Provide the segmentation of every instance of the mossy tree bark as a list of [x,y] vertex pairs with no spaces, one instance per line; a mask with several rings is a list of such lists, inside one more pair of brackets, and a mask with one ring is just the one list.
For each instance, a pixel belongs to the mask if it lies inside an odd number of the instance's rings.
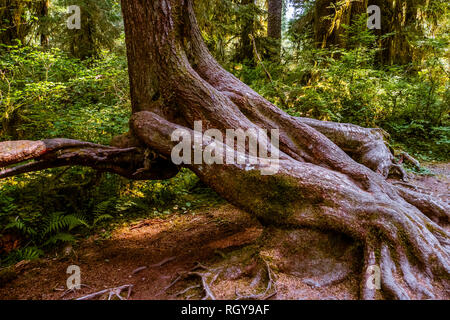
[[[383,143],[383,135],[379,130],[292,117],[270,103],[221,67],[209,53],[201,36],[190,0],[122,0],[131,85],[133,114],[130,120],[130,132],[114,140],[113,147],[107,147],[64,139],[35,142],[0,142],[0,167],[32,159],[38,160],[22,166],[7,169],[0,174],[0,178],[18,173],[59,165],[81,164],[118,173],[131,178],[151,179],[171,177],[178,169],[170,162],[171,150],[177,144],[171,140],[172,131],[180,128],[187,129],[193,136],[194,121],[203,120],[203,130],[214,128],[223,132],[227,129],[280,129],[279,172],[273,175],[261,175],[261,165],[255,165],[251,168],[244,164],[206,165],[185,164],[203,181],[231,203],[251,213],[263,223],[286,228],[311,228],[342,232],[365,244],[365,253],[361,284],[361,298],[445,298],[450,272],[450,239],[448,231],[442,225],[448,225],[449,207],[435,199],[388,183],[385,178],[392,164],[392,155]],[[371,265],[378,265],[381,270],[382,291],[370,289],[366,286],[366,270]],[[269,136],[257,136],[261,145],[268,145]],[[209,145],[210,141],[203,141],[203,148]],[[248,160],[249,154],[240,154]]]
[[[7,45],[11,45],[24,44],[37,22],[38,21],[42,23],[42,19],[47,17],[48,15],[49,0],[37,0],[33,1],[21,0],[0,0],[0,43]],[[39,33],[41,39],[41,45],[46,46],[48,41],[44,22],[44,28],[40,28]],[[38,17],[37,20],[32,17]]]
[[281,49],[282,27],[282,18],[283,4],[283,0],[268,0],[268,25],[267,34],[269,38],[274,42],[274,47],[270,51],[270,55],[273,60],[278,60],[280,55]]
[[[27,11],[33,8],[33,4],[34,3],[22,0],[0,0],[0,43],[7,45],[16,45],[18,40],[21,43],[23,43],[31,28],[31,23],[26,17]],[[35,13],[31,10],[33,15]]]

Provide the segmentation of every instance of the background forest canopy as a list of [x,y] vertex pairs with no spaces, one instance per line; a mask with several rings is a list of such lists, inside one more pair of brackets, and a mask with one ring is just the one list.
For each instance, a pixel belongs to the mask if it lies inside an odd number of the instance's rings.
[[[382,128],[390,134],[389,144],[398,152],[405,150],[422,160],[448,161],[450,153],[449,120],[450,93],[449,86],[449,2],[444,0],[340,0],[195,0],[197,18],[207,45],[214,56],[223,66],[266,98],[292,115]],[[32,140],[63,137],[108,144],[112,138],[127,131],[129,117],[131,113],[124,33],[119,0],[0,0],[0,140]],[[0,264],[10,264],[23,259],[35,258],[63,243],[72,242],[98,228],[106,239],[113,227],[141,216],[164,216],[175,211],[189,213],[197,207],[208,206],[221,200],[211,191],[203,186],[192,172],[184,170],[174,178],[166,181],[131,182],[123,178],[85,168],[59,168],[2,180],[0,186]],[[367,29],[367,5],[378,5],[381,10],[381,30]],[[67,9],[71,4],[81,7],[81,29],[68,29],[66,23],[69,16]]]

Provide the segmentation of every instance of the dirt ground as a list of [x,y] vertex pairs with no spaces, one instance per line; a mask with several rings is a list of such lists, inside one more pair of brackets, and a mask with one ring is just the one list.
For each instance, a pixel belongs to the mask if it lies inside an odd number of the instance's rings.
[[[174,214],[164,219],[143,220],[137,225],[116,230],[108,241],[95,235],[81,242],[74,248],[68,248],[56,258],[48,258],[30,262],[22,262],[14,266],[11,279],[0,287],[0,299],[75,299],[100,290],[133,284],[130,299],[201,299],[209,294],[218,299],[252,298],[259,297],[274,299],[358,299],[362,257],[361,249],[357,243],[341,235],[304,229],[282,232],[274,228],[265,229],[246,213],[227,204],[219,207],[205,209],[191,214]],[[409,181],[449,202],[450,164],[428,164],[436,176],[416,176]],[[72,292],[67,291],[66,281],[69,276],[66,271],[70,265],[80,266],[82,288]],[[97,298],[106,299],[106,294]],[[204,280],[206,287],[201,285]]]

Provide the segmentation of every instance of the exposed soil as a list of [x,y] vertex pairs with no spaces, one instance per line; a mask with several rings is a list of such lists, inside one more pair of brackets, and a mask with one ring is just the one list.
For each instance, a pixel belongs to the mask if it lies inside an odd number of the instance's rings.
[[[58,257],[18,263],[11,271],[8,279],[0,282],[0,299],[73,299],[104,289],[130,284],[134,285],[130,299],[202,299],[206,293],[201,286],[201,274],[216,299],[234,299],[238,297],[260,297],[274,299],[358,299],[359,286],[361,274],[362,253],[357,243],[341,235],[304,229],[288,231],[272,228],[264,229],[254,218],[228,204],[207,209],[191,214],[174,214],[164,219],[147,220],[134,227],[124,227],[115,231],[109,240],[102,240],[95,235],[83,241],[75,248],[68,248]],[[436,176],[414,176],[409,182],[449,201],[450,164],[429,164],[428,167]],[[66,292],[67,268],[70,264],[80,266],[83,288],[74,292]],[[266,288],[272,277],[272,286]]]

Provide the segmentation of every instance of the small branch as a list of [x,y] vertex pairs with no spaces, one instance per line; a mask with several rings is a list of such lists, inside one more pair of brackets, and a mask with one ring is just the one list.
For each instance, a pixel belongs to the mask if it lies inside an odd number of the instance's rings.
[[148,266],[141,266],[143,267],[136,268],[136,269],[132,271],[132,275],[136,274],[148,268],[146,267]]
[[[132,284],[127,284],[129,285],[124,285],[119,287],[106,289],[75,299],[78,300],[89,300],[100,296],[106,293],[109,293],[108,298],[108,300],[111,300],[113,296],[117,296],[120,300],[127,300],[130,298],[133,286]],[[128,289],[128,293],[126,299],[123,298],[120,294],[124,289]]]
[[[62,298],[66,296],[68,294],[73,293],[78,289],[73,288],[71,289],[69,289],[64,292],[61,296],[60,298]],[[91,288],[90,286],[83,284],[81,284],[80,287],[84,287]]]
[[162,266],[166,264],[171,261],[175,260],[176,258],[176,256],[171,256],[173,257],[169,257],[155,264],[149,266],[149,268],[161,267]]

